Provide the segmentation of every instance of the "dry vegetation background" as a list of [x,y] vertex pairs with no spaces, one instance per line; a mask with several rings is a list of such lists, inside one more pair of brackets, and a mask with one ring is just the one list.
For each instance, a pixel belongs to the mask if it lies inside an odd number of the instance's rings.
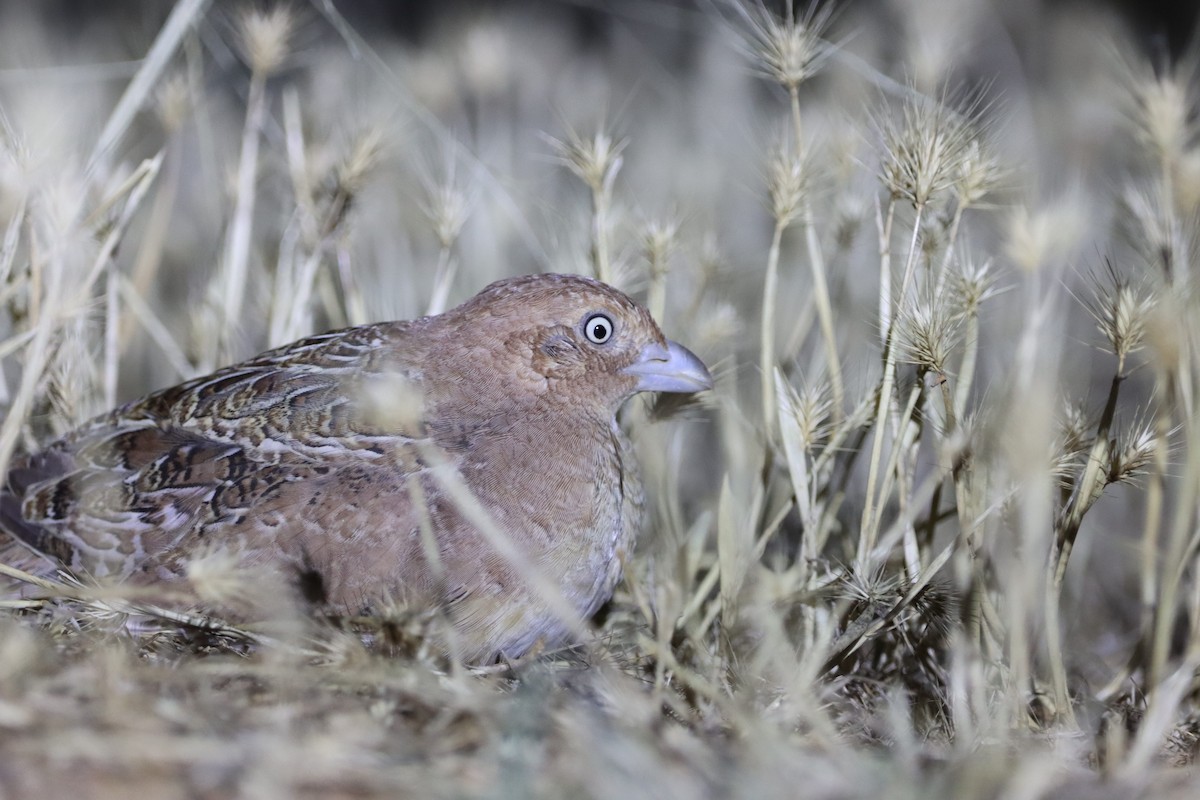
[[[696,797],[1194,797],[1200,624],[1200,400],[1200,311],[1196,277],[1200,175],[1195,60],[1144,56],[1120,21],[1094,6],[882,0],[778,14],[752,2],[515,6],[431,16],[413,41],[380,33],[334,1],[276,6],[182,0],[53,21],[31,2],[0,5],[0,464],[114,404],[319,329],[439,311],[505,275],[546,270],[594,273],[644,298],[670,335],[694,348],[719,375],[712,400],[660,423],[639,404],[629,416],[653,498],[651,520],[627,579],[583,647],[479,671],[448,663],[422,645],[423,620],[403,613],[342,628],[196,629],[85,576],[13,577],[0,617],[0,796],[147,796]],[[195,570],[196,590],[218,597],[250,589],[216,557]]]

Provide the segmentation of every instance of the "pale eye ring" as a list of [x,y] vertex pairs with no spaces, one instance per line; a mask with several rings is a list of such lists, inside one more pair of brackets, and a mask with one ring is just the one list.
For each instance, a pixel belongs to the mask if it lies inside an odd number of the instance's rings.
[[588,317],[584,324],[584,333],[588,340],[594,344],[603,344],[610,340],[614,331],[614,324],[610,317],[602,313],[597,313]]

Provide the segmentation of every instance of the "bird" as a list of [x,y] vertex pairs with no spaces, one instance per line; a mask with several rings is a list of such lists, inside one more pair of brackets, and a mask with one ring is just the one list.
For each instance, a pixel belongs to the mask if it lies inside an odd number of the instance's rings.
[[571,642],[579,626],[611,598],[643,522],[644,493],[634,451],[616,416],[624,402],[639,392],[695,393],[713,388],[713,379],[701,359],[682,345],[666,339],[647,309],[616,288],[581,275],[537,274],[498,280],[461,305],[439,315],[346,328],[306,338],[122,405],[79,426],[39,451],[15,458],[0,485],[0,529],[23,547],[74,573],[152,587],[181,585],[196,559],[215,550],[235,554],[238,563],[279,577],[298,606],[332,615],[373,615],[389,603],[445,613],[453,629],[457,657],[475,664],[517,658],[536,648]]

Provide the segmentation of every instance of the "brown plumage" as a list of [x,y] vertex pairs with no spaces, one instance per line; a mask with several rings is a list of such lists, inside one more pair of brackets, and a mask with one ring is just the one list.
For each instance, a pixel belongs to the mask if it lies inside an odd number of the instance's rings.
[[[0,526],[22,543],[78,572],[148,584],[181,582],[192,558],[217,546],[229,549],[244,564],[285,576],[301,600],[334,613],[366,614],[385,602],[447,609],[467,660],[520,655],[540,639],[550,643],[565,639],[569,629],[548,599],[526,580],[520,561],[556,586],[574,611],[585,618],[610,597],[642,521],[642,488],[630,445],[614,419],[621,404],[638,391],[692,392],[712,387],[709,373],[692,353],[665,339],[646,309],[609,286],[582,277],[542,274],[500,281],[445,315],[334,331],[300,341],[122,406],[12,464],[0,493]],[[481,534],[455,485],[465,487],[515,551],[497,552],[495,534]]]

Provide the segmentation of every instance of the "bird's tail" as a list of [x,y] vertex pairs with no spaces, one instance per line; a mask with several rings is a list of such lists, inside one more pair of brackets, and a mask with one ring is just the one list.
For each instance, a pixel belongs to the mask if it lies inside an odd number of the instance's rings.
[[31,487],[38,483],[58,476],[62,472],[58,459],[48,458],[48,454],[41,454],[31,457],[19,458],[11,465],[0,486],[0,540],[4,539],[3,533],[22,545],[44,555],[53,553],[54,537],[51,530],[26,518],[23,512],[24,499]]

